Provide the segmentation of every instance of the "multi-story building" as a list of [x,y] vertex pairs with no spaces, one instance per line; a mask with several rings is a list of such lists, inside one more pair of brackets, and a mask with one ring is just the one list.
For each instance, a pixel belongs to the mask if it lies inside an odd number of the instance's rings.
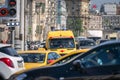
[[120,15],[102,15],[102,24],[104,36],[105,38],[109,37],[109,34],[116,33],[118,33],[116,32],[120,30]]
[[101,7],[100,11],[102,14],[111,15],[116,15],[117,9],[117,4],[115,3],[104,3]]
[[45,16],[45,1],[43,0],[39,1],[41,0],[36,0],[36,14],[37,16],[36,20],[37,18],[36,31],[36,37],[38,41],[43,41],[43,34],[45,26],[45,23],[44,22],[46,17]]
[[117,6],[117,13],[115,14],[120,15],[120,2]]
[[[84,30],[87,30],[84,28],[87,28],[88,24],[88,19],[89,21],[88,16],[89,4],[89,0],[80,1],[80,0],[75,1],[73,0],[46,0],[45,3],[45,18],[44,25],[45,23],[43,30],[44,31],[43,36],[45,40],[45,37],[48,31],[49,31],[57,27],[62,28],[66,28],[66,22],[67,24],[66,19],[67,21],[70,17],[72,19],[74,23],[73,22],[73,26],[72,24],[71,27],[75,26],[75,24],[76,24],[74,20],[76,19],[74,18],[78,18],[82,20],[83,21],[82,25],[83,23],[82,27],[83,25]],[[85,33],[84,34],[85,36]]]
[[[91,0],[65,0],[66,2],[68,16],[67,19],[67,26],[71,29],[73,28],[71,27],[76,27],[76,21],[74,20],[79,19],[83,20],[82,21],[82,26],[84,30],[83,34],[80,34],[86,36],[85,31],[86,33],[86,29],[88,25],[88,23],[89,17],[88,19],[89,13],[88,14],[89,8],[89,1]],[[72,21],[72,23],[68,23],[70,22],[71,19]]]
[[56,13],[55,15],[56,11],[56,7],[55,3],[56,5],[56,0],[33,0],[31,1],[26,3],[27,7],[28,5],[26,12],[27,10],[28,14],[26,14],[29,18],[30,19],[26,19],[26,26],[28,26],[27,29],[27,34],[26,34],[28,38],[27,39],[27,40],[34,41],[41,40],[41,42],[44,38],[45,40],[45,37],[48,31],[52,29],[54,26],[55,28],[56,22],[56,15],[55,17]]
[[102,14],[102,20],[103,34],[104,34],[103,37],[105,38],[114,39],[112,38],[116,39],[117,37],[117,33],[120,29],[120,20],[119,9],[119,7],[120,9],[119,4],[113,3],[106,3],[102,5],[100,11]]
[[102,29],[103,31],[102,24],[102,16],[98,14],[90,14],[89,17],[90,18],[89,21],[87,31],[86,35],[87,33],[87,37],[95,37],[102,38],[103,37],[103,33]]
[[81,3],[81,9],[80,14],[81,12],[82,20],[83,24],[82,24],[84,31],[82,35],[87,37],[88,35],[86,33],[88,29],[89,21],[90,20],[89,15],[89,1],[91,0],[83,0]]
[[57,10],[56,12],[57,5],[56,7],[57,1],[58,0],[45,0],[45,19],[44,23],[45,27],[44,28],[43,39],[45,39],[48,32],[48,31],[53,30],[56,26],[56,14]]
[[57,17],[56,15],[57,23],[57,27],[60,28],[64,28],[65,30],[66,26],[67,15],[66,8],[66,4],[65,0],[56,0],[58,1],[57,4]]

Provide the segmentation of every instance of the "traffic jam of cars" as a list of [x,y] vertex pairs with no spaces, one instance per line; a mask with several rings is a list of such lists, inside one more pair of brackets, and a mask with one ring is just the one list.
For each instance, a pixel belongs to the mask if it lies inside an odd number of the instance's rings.
[[[120,75],[119,77],[120,71],[120,47],[120,41],[118,40],[110,40],[105,42],[104,42],[96,45],[90,41],[91,44],[91,45],[94,44],[94,47],[92,46],[81,48],[80,47],[77,49],[65,55],[61,55],[60,56],[59,51],[46,50],[42,49],[34,50],[21,51],[17,51],[9,45],[7,44],[0,44],[0,80],[89,80],[100,79],[98,80],[107,79],[120,79]],[[90,42],[89,41],[85,39],[86,43]],[[80,44],[80,40],[79,43]]]

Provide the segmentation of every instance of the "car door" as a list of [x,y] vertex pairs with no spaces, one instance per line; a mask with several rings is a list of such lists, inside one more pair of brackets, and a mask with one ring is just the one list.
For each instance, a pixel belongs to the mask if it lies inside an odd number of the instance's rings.
[[[110,45],[106,45],[98,47],[94,49],[87,53],[85,54],[88,54],[80,59],[82,60],[80,60],[84,67],[86,71],[89,75],[100,75],[109,74],[120,73],[120,67],[119,69],[120,65],[120,44],[108,44]],[[113,54],[112,56],[110,52],[111,52],[112,50]]]

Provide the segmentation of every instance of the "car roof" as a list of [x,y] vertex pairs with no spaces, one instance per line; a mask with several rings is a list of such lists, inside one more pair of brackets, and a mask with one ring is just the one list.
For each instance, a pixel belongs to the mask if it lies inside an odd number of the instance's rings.
[[90,52],[93,48],[94,50],[97,46],[98,47],[106,45],[114,44],[119,43],[120,45],[120,40],[110,40],[108,41],[107,41],[98,45],[95,46],[90,49]]
[[97,42],[104,41],[109,41],[111,39],[98,39]]
[[108,41],[107,41],[103,43],[102,43],[99,45],[98,46],[106,45],[107,44],[111,44],[120,43],[120,40],[110,40]]
[[20,54],[25,53],[45,53],[45,54],[50,52],[54,52],[58,53],[55,51],[48,51],[44,50],[46,51],[34,50],[28,50],[24,51],[16,51]]

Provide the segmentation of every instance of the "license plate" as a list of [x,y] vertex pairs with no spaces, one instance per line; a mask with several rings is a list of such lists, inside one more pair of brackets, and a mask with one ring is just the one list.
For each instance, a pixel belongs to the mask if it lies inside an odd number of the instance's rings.
[[18,66],[19,68],[23,68],[23,63],[20,61],[18,61]]

